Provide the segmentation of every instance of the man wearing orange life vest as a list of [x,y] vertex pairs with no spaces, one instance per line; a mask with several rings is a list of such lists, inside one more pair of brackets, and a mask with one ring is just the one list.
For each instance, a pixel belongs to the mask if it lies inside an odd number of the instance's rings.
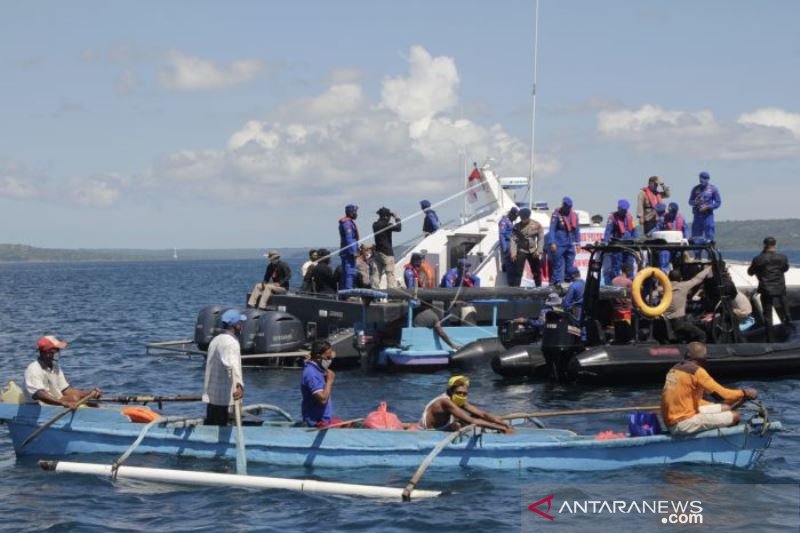
[[[737,425],[740,420],[739,414],[731,410],[731,405],[744,399],[755,399],[757,395],[756,389],[727,389],[716,382],[704,368],[707,360],[707,346],[700,342],[692,342],[688,344],[684,360],[673,367],[667,375],[662,393],[661,404],[662,416],[672,435],[684,435],[711,429]],[[703,399],[704,393],[714,394],[722,398],[724,403],[712,403]]]
[[664,201],[662,199],[670,197],[670,190],[658,176],[651,176],[648,181],[648,186],[641,189],[638,194],[637,201],[637,217],[639,225],[643,227],[643,231],[645,235],[649,234],[655,227],[658,221],[657,219],[656,206]]

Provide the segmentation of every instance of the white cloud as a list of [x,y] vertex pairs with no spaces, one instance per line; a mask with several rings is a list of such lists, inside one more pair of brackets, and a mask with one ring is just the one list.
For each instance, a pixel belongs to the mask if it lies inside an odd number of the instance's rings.
[[800,157],[800,115],[775,108],[765,108],[742,114],[735,122],[719,121],[710,110],[693,111],[671,110],[648,104],[636,109],[603,110],[597,114],[597,131],[607,139],[629,143],[640,151],[724,160],[752,160]]
[[31,199],[39,196],[42,192],[41,188],[37,185],[38,177],[36,173],[19,161],[8,159],[0,159],[0,197],[4,197],[14,199]]
[[74,203],[82,207],[105,208],[110,207],[117,203],[123,190],[126,186],[126,181],[120,174],[114,173],[109,173],[104,175],[93,176],[88,178],[76,178],[69,181],[67,190],[69,199]]
[[259,76],[266,69],[263,61],[256,59],[244,59],[234,61],[227,65],[218,65],[209,60],[187,55],[178,50],[171,50],[167,55],[168,65],[161,69],[159,76],[160,81],[163,86],[171,90],[184,91],[216,89],[235,86],[247,83]]

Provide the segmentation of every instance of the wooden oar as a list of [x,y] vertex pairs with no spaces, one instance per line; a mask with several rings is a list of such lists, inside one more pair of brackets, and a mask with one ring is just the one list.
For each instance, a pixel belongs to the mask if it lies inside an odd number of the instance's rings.
[[309,428],[305,431],[319,431],[328,429],[335,428],[355,423],[364,421],[364,418],[356,418],[358,419],[353,419],[339,422],[334,424],[332,424],[322,427],[315,427]]
[[660,411],[661,405],[642,405],[640,406],[633,406],[617,408],[577,409],[573,410],[551,411],[542,411],[523,413],[512,413],[499,417],[503,419],[538,418],[547,417],[577,415],[597,414],[636,411]]
[[241,415],[241,400],[236,400],[234,404],[234,409],[236,425],[236,441],[237,451],[236,464],[237,474],[242,475],[247,475],[247,464],[245,444]]
[[93,398],[95,393],[93,391],[80,399],[73,407],[67,409],[56,415],[32,432],[22,443],[17,451],[18,453],[34,440],[43,432],[64,416],[73,412],[79,407]]
[[421,478],[434,459],[444,448],[461,435],[473,430],[478,426],[471,424],[459,430],[451,433],[434,447],[432,451],[427,455],[403,490],[402,497],[403,501],[410,501],[411,497],[411,493],[416,487]]
[[197,402],[202,401],[202,398],[198,396],[163,396],[141,395],[133,395],[131,396],[103,397],[97,401],[99,402],[120,403],[144,403],[177,402]]

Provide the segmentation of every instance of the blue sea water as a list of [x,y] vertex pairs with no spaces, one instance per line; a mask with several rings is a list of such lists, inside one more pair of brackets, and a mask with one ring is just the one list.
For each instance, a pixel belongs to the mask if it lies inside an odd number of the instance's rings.
[[[800,442],[796,432],[779,434],[759,466],[751,471],[688,465],[597,473],[502,472],[431,469],[419,487],[450,491],[442,498],[403,504],[342,497],[327,497],[286,492],[187,487],[129,482],[42,472],[31,459],[16,459],[4,426],[0,429],[0,531],[9,531],[283,531],[388,531],[519,530],[523,521],[521,495],[528,484],[607,483],[630,485],[631,497],[636,495],[636,484],[674,484],[698,486],[707,483],[800,483]],[[199,308],[210,303],[241,304],[251,285],[263,275],[263,261],[177,261],[163,262],[0,264],[0,382],[21,381],[24,368],[36,356],[34,345],[39,335],[53,333],[71,342],[60,361],[69,380],[76,386],[99,386],[108,394],[200,394],[203,378],[203,360],[194,357],[145,355],[145,342],[190,337]],[[583,388],[540,382],[505,382],[487,368],[471,372],[470,400],[497,413],[543,409],[611,407],[657,403],[660,386]],[[448,373],[416,374],[370,374],[358,369],[338,372],[334,396],[336,415],[345,419],[363,416],[384,399],[403,420],[416,420],[426,402],[443,390]],[[300,401],[297,370],[245,370],[246,403],[276,403],[298,416]],[[403,469],[290,469],[251,464],[250,473],[275,476],[304,477],[403,487],[413,472]],[[773,415],[791,429],[799,426],[800,378],[761,381],[744,380],[726,385],[756,387]],[[551,425],[591,434],[606,430],[625,431],[625,415],[551,418]],[[232,462],[134,456],[129,464],[233,472]],[[203,413],[202,405],[168,406],[169,412]],[[775,505],[789,504],[791,500],[778,497]]]

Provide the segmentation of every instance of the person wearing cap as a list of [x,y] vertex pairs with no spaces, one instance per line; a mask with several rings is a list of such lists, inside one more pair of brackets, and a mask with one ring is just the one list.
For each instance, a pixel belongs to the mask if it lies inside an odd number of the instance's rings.
[[[743,389],[729,389],[722,386],[711,377],[705,368],[707,360],[707,346],[701,342],[690,342],[687,347],[684,360],[673,366],[666,376],[661,398],[661,409],[662,417],[672,435],[686,435],[706,430],[737,425],[740,421],[740,415],[733,411],[731,406],[745,399],[757,399],[757,391],[751,388]],[[702,399],[705,394],[713,394],[721,398],[725,403],[713,403]]]
[[438,216],[435,211],[431,207],[431,202],[427,200],[420,201],[420,206],[425,215],[423,222],[423,229],[422,229],[424,236],[428,236],[436,231],[440,228],[440,224]]
[[506,273],[506,279],[509,286],[515,278],[514,271],[514,264],[511,259],[510,248],[511,239],[513,231],[514,223],[518,216],[519,210],[517,206],[512,206],[506,215],[501,218],[498,224],[498,235],[501,254],[501,270]]
[[[626,199],[620,199],[617,204],[617,210],[609,215],[606,226],[604,236],[604,241],[621,240],[630,240],[637,238],[637,231],[634,223],[633,218],[629,212],[630,204]],[[610,284],[612,279],[619,274],[623,263],[634,265],[634,258],[632,254],[620,252],[608,254],[610,257],[609,266],[604,272],[604,281],[606,285]]]
[[390,288],[397,287],[394,270],[395,270],[395,261],[392,240],[392,233],[401,231],[402,229],[400,217],[395,213],[386,207],[381,207],[376,213],[379,218],[372,226],[375,243],[375,253],[374,257],[375,265],[372,274],[371,282],[372,288],[380,288],[381,279],[385,273],[387,283],[385,287]]
[[565,279],[566,272],[568,281],[571,277],[568,272],[573,266],[576,253],[576,248],[580,243],[580,231],[577,214],[573,208],[573,200],[566,195],[562,200],[562,205],[552,213],[548,236],[550,264],[550,285],[562,283]]
[[266,309],[269,298],[273,293],[278,294],[283,294],[288,290],[291,277],[291,269],[287,263],[281,259],[280,253],[276,250],[270,250],[265,256],[269,262],[266,268],[263,280],[255,285],[252,290],[247,303],[248,308],[258,307],[260,309]]
[[651,176],[648,181],[648,185],[640,190],[637,197],[637,217],[639,224],[643,229],[643,234],[648,235],[653,231],[657,223],[657,214],[655,209],[658,204],[663,203],[663,199],[670,197],[670,190],[658,176]]
[[773,237],[766,237],[763,241],[764,246],[762,253],[753,258],[747,272],[751,276],[756,276],[758,280],[758,291],[761,303],[768,342],[773,342],[773,308],[777,314],[782,324],[791,325],[786,299],[787,291],[786,292],[785,273],[789,268],[788,258],[784,255],[777,252],[777,240]]
[[692,238],[703,238],[707,242],[714,242],[715,238],[715,232],[714,211],[721,206],[721,197],[719,191],[715,186],[710,184],[710,174],[704,171],[699,174],[699,184],[693,187],[690,193],[689,200],[689,204],[692,208],[693,214],[691,233]]
[[357,276],[356,259],[358,252],[359,233],[355,221],[358,215],[358,205],[348,204],[345,208],[345,216],[339,219],[340,248],[339,253],[342,271],[341,289],[350,289],[354,288],[356,276]]
[[319,259],[316,264],[309,270],[310,282],[310,291],[315,293],[326,294],[336,294],[337,290],[337,282],[335,274],[330,265],[331,259],[331,252],[325,248],[318,250]]
[[375,257],[373,252],[374,246],[368,243],[364,243],[359,246],[359,254],[356,258],[356,266],[358,273],[356,280],[355,286],[359,288],[370,288],[372,278],[375,274],[376,269],[375,262]]
[[562,299],[556,292],[550,292],[546,298],[536,317],[519,317],[512,319],[512,323],[526,324],[530,327],[539,330],[541,334],[545,325],[547,313],[551,311],[561,312],[565,310]]
[[563,308],[567,311],[572,313],[576,318],[580,319],[582,310],[583,298],[585,283],[581,277],[579,269],[573,265],[567,270],[567,275],[571,282],[563,299]]
[[67,347],[67,343],[51,335],[39,337],[36,346],[39,354],[37,360],[30,363],[24,372],[24,403],[60,406],[70,408],[74,407],[78,401],[89,395],[94,399],[100,399],[103,393],[99,388],[87,389],[72,388],[67,381],[59,364],[59,355],[61,350]]
[[418,423],[419,429],[426,430],[456,431],[469,425],[474,425],[508,434],[513,433],[513,427],[498,417],[471,404],[468,400],[470,382],[468,377],[461,375],[455,375],[448,380],[446,392],[431,400],[425,407]]
[[404,281],[406,288],[420,288],[424,287],[424,282],[421,269],[425,257],[420,253],[414,252],[411,256],[410,263],[404,266]]
[[335,374],[329,367],[337,354],[330,343],[324,340],[317,340],[312,343],[309,359],[305,361],[300,385],[302,398],[301,409],[303,422],[310,427],[323,428],[333,424],[339,424],[341,420],[333,417],[333,403],[332,396]]
[[544,240],[544,230],[541,224],[531,218],[531,210],[526,207],[519,210],[520,221],[515,224],[512,231],[510,246],[510,256],[514,266],[514,279],[509,282],[509,286],[520,286],[526,263],[529,264],[536,287],[541,286],[541,259],[543,254]]
[[235,401],[239,401],[243,398],[244,390],[241,362],[241,352],[238,338],[241,333],[246,316],[235,309],[229,309],[223,313],[221,318],[223,330],[210,343],[207,352],[204,383],[204,391],[202,397],[202,401],[207,404],[205,424],[209,425],[224,426],[228,424],[230,408]]
[[448,270],[441,279],[440,286],[442,288],[480,287],[480,277],[468,271],[471,265],[468,259],[463,258],[458,260],[457,267]]

